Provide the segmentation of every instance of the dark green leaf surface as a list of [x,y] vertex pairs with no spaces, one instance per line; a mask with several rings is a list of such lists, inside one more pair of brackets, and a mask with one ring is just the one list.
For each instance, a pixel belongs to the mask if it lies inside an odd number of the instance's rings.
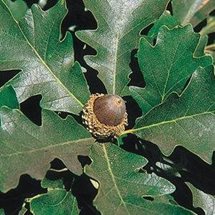
[[193,203],[194,207],[199,207],[203,209],[205,213],[205,215],[214,215],[215,213],[215,196],[210,195],[200,190],[199,190],[192,185],[193,184],[187,183],[189,187],[192,192],[193,198]]
[[150,111],[149,113],[138,120],[135,128],[127,131],[125,133],[133,132],[142,138],[157,144],[162,151],[167,155],[169,155],[177,145],[182,145],[192,152],[194,152],[209,163],[211,162],[212,155],[215,148],[214,142],[215,138],[215,88],[214,71],[205,71],[204,69],[200,69],[192,75],[190,82],[180,97],[176,95],[171,95],[166,101],[166,102]]
[[[149,207],[148,202],[140,197],[145,196],[157,196],[162,195],[173,192],[175,188],[171,183],[159,177],[154,174],[141,173],[137,171],[146,164],[146,160],[141,156],[129,153],[114,145],[105,143],[107,144],[96,144],[92,146],[90,156],[93,162],[91,165],[86,168],[86,173],[93,178],[97,180],[100,184],[99,188],[99,192],[96,198],[95,203],[97,207],[102,213],[107,215],[112,214],[116,215],[123,214],[143,214],[143,212],[147,212]],[[137,198],[140,202],[136,202]],[[153,211],[152,207],[149,211]]]
[[180,21],[182,25],[186,25],[186,24],[190,23],[194,26],[196,26],[198,24],[208,16],[210,12],[214,10],[215,8],[215,1],[213,0],[186,0],[188,1],[182,0],[173,0],[172,3],[173,11],[173,15]]
[[199,35],[193,32],[191,25],[182,28],[180,27],[176,27],[170,30],[165,26],[161,27],[158,35],[156,45],[152,46],[145,38],[142,38],[140,42],[140,47],[138,53],[138,59],[141,71],[143,73],[146,84],[146,88],[134,87],[130,87],[131,94],[136,100],[141,108],[144,114],[145,114],[149,111],[154,107],[164,102],[167,97],[173,92],[180,93],[183,89],[185,84],[190,77],[193,72],[200,66],[204,67],[208,65],[212,64],[212,60],[209,56],[195,57],[193,56],[199,41]]
[[3,107],[0,111],[1,124],[0,133],[0,169],[1,173],[0,180],[0,190],[4,192],[17,185],[20,175],[24,174],[28,174],[35,178],[40,179],[44,177],[45,173],[49,167],[49,163],[56,157],[62,160],[67,167],[73,172],[77,174],[82,174],[82,168],[77,156],[80,155],[88,155],[89,148],[94,141],[94,140],[88,132],[71,117],[69,117],[65,120],[61,119],[58,115],[49,111],[43,111],[42,118],[43,119],[42,126],[38,126],[34,124],[21,113],[17,110],[13,110]]
[[102,0],[104,1],[97,0],[93,1],[89,0],[84,0],[86,8],[90,10],[96,18],[98,26],[97,30],[86,30],[78,32],[77,33],[78,38],[92,47],[97,51],[97,55],[93,56],[87,56],[85,59],[88,64],[99,72],[98,76],[102,80],[106,87],[108,93],[121,95],[127,91],[127,85],[129,81],[129,74],[131,70],[129,66],[131,54],[131,51],[137,47],[140,36],[140,31],[158,18],[163,12],[169,0],[134,0],[136,1],[128,0]]
[[76,200],[74,196],[72,196],[71,192],[68,192],[64,189],[57,188],[59,189],[49,190],[47,194],[42,194],[35,197],[30,201],[31,208],[31,212],[35,215],[55,215],[53,214],[60,215],[78,215],[79,213],[77,204]]
[[21,69],[22,71],[13,79],[9,82],[16,91],[19,102],[21,102],[33,95],[42,94],[43,98],[41,102],[41,106],[46,109],[69,112],[77,114],[82,110],[83,105],[87,100],[89,96],[88,88],[83,74],[79,64],[74,62],[72,44],[72,38],[70,34],[66,34],[65,38],[61,42],[59,39],[61,35],[60,30],[61,23],[67,11],[63,2],[59,1],[55,7],[53,7],[47,11],[43,11],[36,5],[33,6],[31,10],[28,10],[24,18],[18,22],[14,18],[6,4],[7,0],[0,0],[0,70]]
[[0,107],[5,106],[10,107],[12,109],[19,108],[19,104],[17,99],[16,96],[15,92],[11,86],[7,86],[9,87],[6,87],[0,90]]

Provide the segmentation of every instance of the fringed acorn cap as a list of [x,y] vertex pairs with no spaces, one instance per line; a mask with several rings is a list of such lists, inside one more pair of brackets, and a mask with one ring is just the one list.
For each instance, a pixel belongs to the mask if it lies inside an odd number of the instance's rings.
[[125,129],[125,127],[127,124],[127,117],[126,108],[124,100],[120,97],[116,95],[100,94],[96,93],[98,94],[92,94],[89,99],[84,108],[82,117],[83,121],[87,128],[96,138],[103,139],[110,137],[116,137],[120,135]]

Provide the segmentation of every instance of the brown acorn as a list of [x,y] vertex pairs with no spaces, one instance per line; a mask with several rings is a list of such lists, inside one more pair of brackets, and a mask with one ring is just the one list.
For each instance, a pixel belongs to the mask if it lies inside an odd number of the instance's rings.
[[125,127],[127,124],[127,116],[125,103],[123,99],[119,96],[106,94],[106,95],[96,93],[98,94],[92,94],[89,99],[84,108],[82,117],[83,121],[87,128],[96,138],[103,139],[110,137],[116,137],[120,135],[125,129]]

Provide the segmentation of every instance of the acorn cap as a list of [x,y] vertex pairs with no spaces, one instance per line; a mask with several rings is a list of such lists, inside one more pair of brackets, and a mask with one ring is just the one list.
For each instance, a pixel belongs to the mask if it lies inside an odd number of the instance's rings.
[[82,117],[83,121],[87,128],[96,138],[103,139],[107,138],[111,136],[116,137],[120,135],[125,129],[125,127],[127,124],[127,116],[125,103],[123,99],[119,96],[115,95],[108,95],[100,94],[96,93],[98,94],[92,94],[89,99],[84,108]]

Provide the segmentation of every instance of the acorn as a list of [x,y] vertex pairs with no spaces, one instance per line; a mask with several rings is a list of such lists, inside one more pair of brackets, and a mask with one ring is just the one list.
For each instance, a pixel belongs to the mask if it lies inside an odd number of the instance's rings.
[[100,139],[105,139],[111,137],[118,137],[124,131],[128,121],[127,116],[125,103],[124,101],[121,97],[116,95],[102,94],[96,93],[98,94],[92,94],[90,97],[83,110],[82,118],[84,123],[89,131],[97,138]]

